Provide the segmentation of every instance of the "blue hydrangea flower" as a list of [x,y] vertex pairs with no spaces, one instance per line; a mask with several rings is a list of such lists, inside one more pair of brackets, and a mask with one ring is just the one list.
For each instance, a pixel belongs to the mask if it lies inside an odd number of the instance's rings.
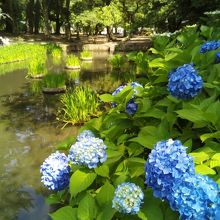
[[179,67],[175,70],[173,71],[169,74],[168,85],[168,90],[172,96],[182,99],[190,99],[196,96],[202,88],[203,86],[203,82],[202,77],[198,75],[196,70],[194,69],[192,65],[188,64],[184,64],[184,65]]
[[129,100],[126,106],[126,112],[130,115],[132,115],[136,113],[138,106],[135,102],[135,101],[136,100],[132,99],[130,100]]
[[86,130],[82,131],[77,137],[76,140],[79,141],[84,138],[95,137],[95,136],[92,131],[88,130]]
[[71,146],[68,157],[71,162],[75,164],[84,165],[91,169],[96,167],[101,163],[102,163],[107,160],[107,155],[105,149],[106,149],[106,145],[104,144],[103,140],[98,138],[92,137],[86,137],[77,142],[73,145]]
[[126,85],[122,85],[117,88],[112,94],[112,96],[115,96],[116,95],[123,90],[123,89],[127,84]]
[[66,155],[57,151],[49,156],[43,163],[41,166],[40,171],[41,175],[42,173],[41,181],[48,189],[58,191],[65,189],[69,184],[70,176],[69,178],[70,168],[68,164],[68,159]]
[[127,182],[121,183],[123,184],[118,185],[115,191],[114,196],[112,203],[112,207],[119,211],[120,212],[126,214],[135,214],[139,212],[142,201],[143,203],[144,194],[139,186],[138,186],[133,183]]
[[[122,88],[124,88],[129,85],[131,86],[135,94],[137,93],[136,87],[142,87],[142,88],[144,87],[140,84],[136,82],[131,82],[131,83],[124,85],[119,86],[112,94],[112,96],[115,96],[116,95],[124,89]],[[131,115],[135,113],[137,111],[137,107],[138,107],[136,103],[134,101],[134,97],[132,97],[132,99],[128,101],[127,105],[126,106],[126,112]],[[117,104],[113,102],[112,105],[112,107],[116,107],[117,105]]]
[[194,163],[193,158],[186,153],[186,147],[183,146],[179,140],[174,140],[170,139],[166,141],[161,141],[156,144],[151,152],[148,157],[148,159],[145,165],[146,177],[146,183],[148,187],[152,187],[153,191],[155,197],[158,197],[164,200],[171,192],[172,187],[175,181],[182,178],[185,173],[194,174],[195,170],[194,169]]
[[220,187],[213,180],[206,176],[202,176],[198,174],[191,175],[187,173],[183,178],[175,183],[172,189],[172,193],[168,195],[168,200],[170,204],[172,209],[180,213],[180,219],[185,220],[206,220],[204,219],[211,220],[218,220],[220,209]]
[[220,51],[218,52],[217,52],[215,56],[216,56],[215,64],[216,63],[220,63]]
[[200,49],[200,53],[204,53],[210,51],[215,50],[219,48],[220,48],[220,40],[216,41],[211,41],[205,42],[205,43],[201,45]]

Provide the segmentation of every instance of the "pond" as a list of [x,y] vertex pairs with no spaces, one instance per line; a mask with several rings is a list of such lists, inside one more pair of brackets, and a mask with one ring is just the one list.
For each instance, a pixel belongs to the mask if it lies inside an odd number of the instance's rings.
[[[62,125],[56,121],[56,112],[59,95],[44,95],[32,87],[36,82],[26,79],[27,69],[22,69],[16,70],[15,66],[15,70],[0,76],[0,162],[0,196],[1,200],[0,205],[0,220],[10,220],[14,219],[23,220],[47,220],[49,208],[46,204],[44,198],[48,193],[40,181],[40,175],[39,170],[40,166],[46,157],[48,157],[58,143],[69,136],[77,134],[79,128],[74,126],[67,126],[61,130]],[[125,80],[126,74],[122,75],[112,72],[107,60],[109,54],[102,53],[100,54],[94,54],[94,59],[92,63],[84,63],[77,79],[77,83],[83,83],[89,85],[98,92],[103,92],[110,91]],[[53,67],[58,71],[62,70],[63,63]]]

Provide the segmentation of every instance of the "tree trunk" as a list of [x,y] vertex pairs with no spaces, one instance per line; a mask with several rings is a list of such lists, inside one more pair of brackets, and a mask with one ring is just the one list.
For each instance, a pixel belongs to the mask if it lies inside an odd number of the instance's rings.
[[26,23],[27,33],[33,34],[34,22],[34,2],[33,0],[29,0],[26,7]]
[[35,12],[34,27],[34,32],[35,34],[39,34],[40,17],[41,9],[40,1],[38,0],[37,1],[35,5]]
[[45,25],[44,30],[44,32],[46,36],[50,36],[51,33],[50,32],[49,17],[49,9],[47,1],[48,2],[47,0],[42,0],[42,8],[44,20]]
[[106,27],[107,31],[107,36],[109,41],[113,39],[113,32],[112,27],[108,26]]
[[70,21],[70,0],[66,0],[65,11],[66,11],[65,15],[66,13],[65,22],[65,34],[67,39],[70,40],[71,38],[71,33],[70,26],[71,28]]

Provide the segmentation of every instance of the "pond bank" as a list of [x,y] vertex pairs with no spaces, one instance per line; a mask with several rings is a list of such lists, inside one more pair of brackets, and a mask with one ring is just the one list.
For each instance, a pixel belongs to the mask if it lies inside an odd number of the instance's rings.
[[129,39],[125,38],[119,37],[114,41],[108,41],[107,37],[101,35],[95,36],[80,36],[79,40],[78,38],[73,38],[72,37],[70,41],[65,40],[65,39],[62,35],[58,36],[54,35],[50,36],[50,38],[47,38],[43,35],[22,35],[18,37],[8,36],[7,36],[10,40],[12,42],[43,42],[47,43],[52,42],[59,44],[66,52],[76,52],[84,50],[82,49],[93,51],[103,51],[114,52],[121,51],[119,52],[140,51],[147,51],[152,45],[152,41],[150,37],[144,36],[135,36]]

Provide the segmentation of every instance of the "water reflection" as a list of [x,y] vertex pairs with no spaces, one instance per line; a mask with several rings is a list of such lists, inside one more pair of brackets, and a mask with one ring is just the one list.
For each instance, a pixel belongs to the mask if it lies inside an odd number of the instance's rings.
[[[23,220],[47,220],[48,207],[45,203],[43,195],[48,193],[42,185],[40,181],[40,176],[39,169],[44,159],[48,157],[55,148],[56,144],[68,137],[77,134],[78,128],[72,126],[59,129],[63,126],[55,120],[57,110],[59,106],[59,95],[43,95],[41,91],[41,80],[27,80],[25,77],[27,69],[12,72],[5,75],[0,75],[0,171],[0,220],[10,220],[14,219]],[[101,53],[95,55],[92,63],[87,64],[78,72],[72,72],[66,73],[69,78],[69,86],[74,86],[79,83],[88,85],[98,92],[111,92],[123,82],[133,80],[134,76],[127,71],[123,73],[113,72],[107,60],[109,55]],[[64,70],[64,65],[63,61],[59,66],[52,66],[49,60],[47,64],[49,69],[59,72]]]

